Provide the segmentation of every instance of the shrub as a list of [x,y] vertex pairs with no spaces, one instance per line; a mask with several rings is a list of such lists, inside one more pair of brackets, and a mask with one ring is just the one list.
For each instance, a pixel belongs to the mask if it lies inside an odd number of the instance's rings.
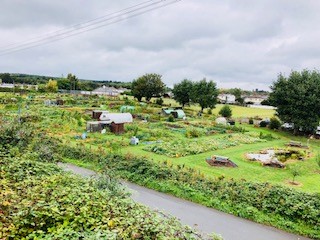
[[269,124],[265,121],[261,121],[259,125],[261,127],[265,127]]
[[175,120],[173,115],[170,115],[167,120],[169,122],[174,122]]
[[281,127],[281,123],[280,123],[279,119],[275,118],[277,117],[272,117],[270,120],[269,128],[272,129],[279,129]]
[[229,105],[225,105],[220,109],[219,114],[224,117],[229,118],[232,116],[232,111]]
[[164,101],[163,100],[162,98],[157,98],[155,103],[158,105],[162,106]]

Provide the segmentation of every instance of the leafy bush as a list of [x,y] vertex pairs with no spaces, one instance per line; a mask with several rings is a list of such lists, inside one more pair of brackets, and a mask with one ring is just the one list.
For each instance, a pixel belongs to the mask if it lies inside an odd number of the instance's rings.
[[279,129],[281,127],[281,123],[279,119],[275,117],[272,117],[270,120],[269,128],[272,129]]
[[157,98],[155,102],[157,105],[162,106],[164,102],[162,98]]
[[[287,230],[306,235],[313,238],[320,239],[320,228],[319,224],[320,210],[320,195],[294,191],[290,188],[274,185],[267,183],[254,183],[245,181],[229,180],[222,178],[212,178],[208,179],[194,171],[194,169],[184,168],[174,169],[171,164],[159,164],[143,159],[132,157],[128,161],[125,157],[118,155],[109,155],[105,156],[95,155],[95,158],[90,155],[83,160],[97,163],[106,168],[111,169],[124,178],[143,185],[184,198],[192,200],[214,208],[257,221],[264,222]],[[78,150],[74,148],[68,150],[77,152]]]
[[174,122],[175,120],[173,115],[170,115],[167,120],[169,122]]
[[259,124],[260,127],[266,127],[268,124],[269,123],[265,121],[261,121]]
[[219,113],[220,115],[226,118],[230,118],[232,115],[232,111],[229,105],[225,105],[220,109]]
[[[60,168],[54,164],[23,159],[21,158],[0,158],[0,239],[130,239],[202,239],[200,235],[187,227],[183,227],[177,220],[149,210],[148,208],[136,203],[129,199],[127,193],[120,184],[110,177],[104,175],[99,178],[86,179],[62,172]],[[96,158],[100,155],[90,155]],[[69,153],[74,152],[68,148]]]
[[205,132],[193,127],[186,130],[188,131],[185,132],[185,136],[188,138],[196,138],[204,135],[205,133]]

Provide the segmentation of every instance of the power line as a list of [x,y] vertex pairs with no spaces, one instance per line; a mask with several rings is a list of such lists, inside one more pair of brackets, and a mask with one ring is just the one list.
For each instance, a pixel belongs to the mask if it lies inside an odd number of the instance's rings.
[[[83,22],[66,27],[62,29],[57,30],[43,35],[34,37],[26,40],[26,42],[33,42],[32,40],[40,39],[41,40],[51,37],[56,34],[60,34],[64,31],[68,30],[69,29],[74,31],[76,27],[77,28],[82,26],[85,24],[86,24],[100,20],[113,15],[118,14],[125,11],[154,1],[155,0],[149,0],[129,7],[116,12],[110,13],[106,15],[95,18],[88,21]],[[1,46],[1,48],[4,47],[5,49],[12,46],[18,46],[24,44],[26,44],[22,42],[14,43],[4,46]]]
[[[87,32],[110,25],[138,16],[157,9],[163,8],[170,5],[171,5],[183,0],[170,0],[172,1],[162,0],[155,1],[157,2],[149,1],[138,4],[111,14],[88,21],[83,24],[77,24],[70,27],[66,28],[65,32],[61,33],[51,36],[45,37],[39,40],[35,41],[31,41],[12,47],[0,50],[0,56],[1,56],[28,49],[51,43]],[[74,26],[80,26],[76,29],[68,30]],[[115,16],[107,18],[105,17],[115,15]],[[107,19],[101,20],[103,18]]]

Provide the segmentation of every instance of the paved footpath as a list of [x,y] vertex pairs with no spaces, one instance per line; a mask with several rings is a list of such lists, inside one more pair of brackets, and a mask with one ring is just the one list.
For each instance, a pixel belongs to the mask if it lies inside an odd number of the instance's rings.
[[[169,214],[179,219],[184,224],[194,227],[201,232],[208,233],[214,232],[221,235],[226,240],[307,240],[307,238],[291,234],[286,232],[241,218],[228,214],[197,204],[146,188],[130,183],[125,182],[124,184],[129,188],[132,193],[132,199],[153,209],[157,209]],[[63,168],[85,177],[89,177],[95,175],[93,171],[70,164],[58,164]]]

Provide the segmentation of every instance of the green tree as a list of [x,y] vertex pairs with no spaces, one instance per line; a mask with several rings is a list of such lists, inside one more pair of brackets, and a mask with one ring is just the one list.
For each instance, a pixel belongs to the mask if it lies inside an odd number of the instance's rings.
[[290,168],[290,172],[293,178],[292,179],[292,183],[295,184],[295,179],[297,176],[301,176],[302,174],[301,169],[297,166],[293,166]]
[[269,99],[272,105],[277,107],[277,116],[284,122],[294,123],[294,130],[296,134],[299,130],[305,133],[313,133],[315,128],[319,124],[320,116],[320,75],[318,71],[313,71],[303,70],[302,72],[292,71],[287,79],[283,74],[279,74],[277,81],[275,81],[271,87],[272,91],[269,97]]
[[139,102],[143,98],[141,97],[145,97],[148,102],[153,97],[157,97],[164,93],[165,88],[165,84],[161,81],[162,76],[157,74],[151,73],[153,74],[146,74],[133,81],[131,87],[133,96],[137,98]]
[[229,105],[225,105],[220,109],[219,113],[220,115],[226,118],[230,118],[232,115],[232,111]]
[[78,78],[74,75],[70,73],[67,76],[68,81],[69,79],[70,86],[70,90],[78,90],[79,88],[79,82]]
[[172,91],[174,95],[174,97],[173,98],[184,107],[184,105],[190,103],[190,101],[192,92],[193,82],[187,79],[184,79],[183,81],[179,83],[174,85],[174,87]]
[[9,73],[2,73],[1,75],[0,73],[0,78],[2,81],[2,83],[14,83],[14,80]]
[[243,105],[244,101],[244,99],[242,97],[242,90],[239,88],[234,88],[229,90],[230,94],[233,94],[235,97],[236,102],[237,102],[241,105]]
[[204,108],[214,108],[217,102],[218,91],[216,87],[216,83],[212,81],[208,81],[208,83],[206,79],[194,83],[192,89],[191,97],[191,101],[194,103],[198,103],[199,104],[201,108],[202,113]]
[[58,90],[58,86],[57,81],[50,79],[46,85],[45,88],[47,92],[57,92]]

